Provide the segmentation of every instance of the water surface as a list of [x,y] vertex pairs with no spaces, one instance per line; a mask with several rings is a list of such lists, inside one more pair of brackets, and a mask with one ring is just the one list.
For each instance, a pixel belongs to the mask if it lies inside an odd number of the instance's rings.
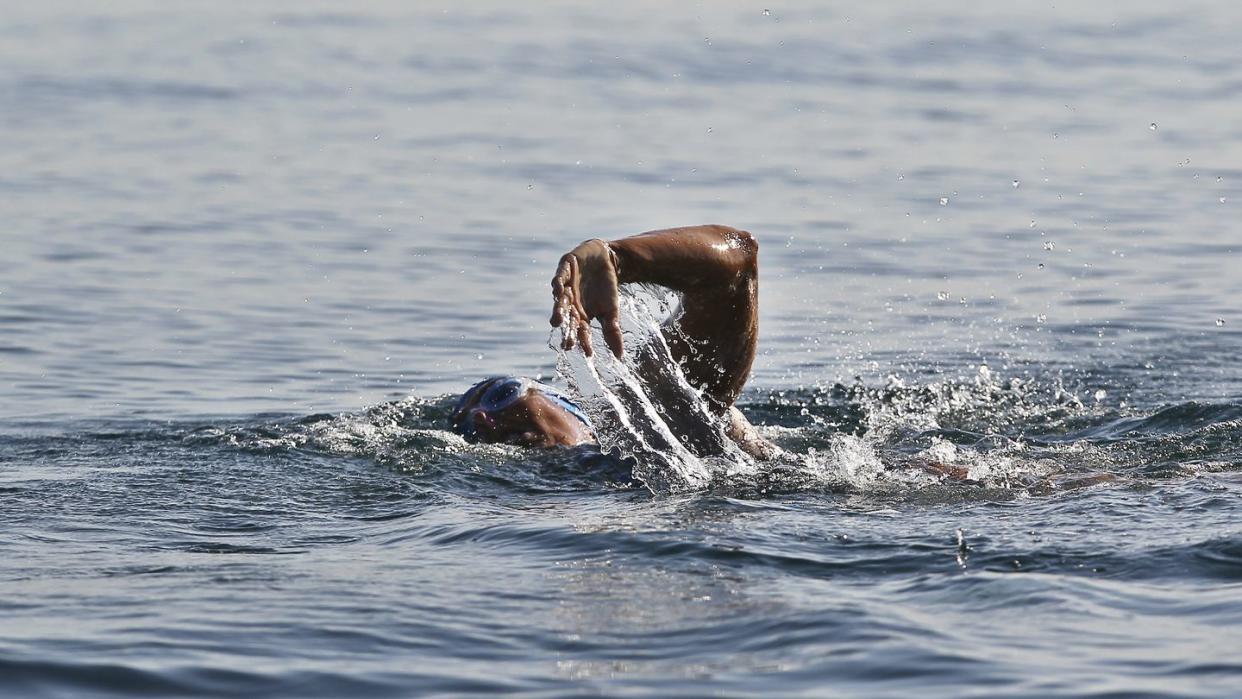
[[[1231,3],[957,6],[777,7],[728,2],[692,6],[471,3],[434,8],[402,3],[170,6],[129,1],[100,6],[10,4],[0,25],[0,352],[1,688],[14,695],[525,695],[1232,696],[1238,683],[1242,577],[1242,370],[1238,369],[1242,174],[1238,11]],[[653,493],[622,464],[585,451],[535,452],[465,444],[443,428],[450,397],[489,373],[554,376],[547,281],[559,255],[580,240],[708,221],[749,229],[761,241],[761,346],[743,409],[797,459],[773,468],[723,474],[697,490]],[[912,458],[950,460],[970,471],[963,483],[899,466]]]

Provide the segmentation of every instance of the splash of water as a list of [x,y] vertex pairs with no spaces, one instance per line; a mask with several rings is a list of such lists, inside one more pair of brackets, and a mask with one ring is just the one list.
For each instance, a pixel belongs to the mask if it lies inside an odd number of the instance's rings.
[[[666,321],[676,313],[677,294],[657,287],[630,284],[622,289],[620,319],[626,350],[625,357],[619,360],[605,350],[588,359],[579,350],[561,351],[557,342],[550,343],[559,350],[558,368],[593,419],[601,449],[634,459],[634,475],[655,492],[670,492],[703,488],[717,477],[754,471],[755,463],[726,435],[724,420],[710,411],[706,400],[684,377],[663,334]],[[605,347],[600,330],[592,328],[595,347]]]
[[[766,392],[766,400],[753,391],[742,407],[780,451],[776,460],[757,462],[736,447],[702,395],[685,380],[665,338],[666,321],[677,315],[677,296],[660,288],[626,287],[621,303],[626,358],[618,360],[605,350],[588,360],[578,351],[559,354],[559,369],[594,420],[604,459],[593,449],[557,453],[527,452],[503,445],[468,444],[444,427],[455,397],[405,400],[374,406],[359,412],[190,429],[185,440],[279,453],[301,450],[372,458],[405,470],[463,473],[492,469],[520,482],[534,469],[533,482],[541,489],[561,480],[582,485],[574,476],[604,462],[627,468],[646,487],[660,493],[693,490],[784,492],[827,489],[853,493],[906,492],[940,484],[981,486],[993,493],[1046,492],[1074,482],[1090,483],[1097,474],[1136,473],[1143,476],[1236,468],[1239,450],[1236,428],[1242,409],[1234,405],[1179,404],[1152,414],[1136,412],[1093,383],[1065,385],[1061,373],[1009,377],[983,364],[955,377],[937,374],[932,382],[890,376],[881,386],[835,384]],[[596,347],[606,346],[596,329]]]
[[[1066,386],[1058,375],[1050,380],[1004,378],[989,370],[972,378],[908,384],[892,377],[885,386],[835,385],[769,392],[766,401],[754,394],[743,405],[765,436],[783,449],[777,460],[755,463],[725,442],[719,449],[703,451],[706,437],[682,433],[689,422],[712,428],[708,435],[724,441],[720,426],[709,413],[665,407],[646,394],[642,374],[607,356],[588,362],[575,353],[564,358],[596,401],[601,438],[611,458],[592,448],[566,450],[527,450],[512,446],[468,443],[445,427],[456,397],[409,398],[356,412],[255,420],[219,425],[177,424],[160,433],[189,445],[220,446],[280,455],[297,452],[360,457],[436,480],[504,482],[537,491],[632,486],[631,472],[656,493],[700,489],[743,495],[831,490],[854,495],[990,498],[1046,494],[1100,483],[1172,478],[1239,469],[1242,459],[1242,405],[1187,402],[1148,412],[1082,400],[1098,388]],[[681,384],[685,397],[701,400],[697,393]]]
[[[712,413],[703,395],[687,382],[672,354],[664,334],[669,319],[677,315],[678,295],[658,287],[631,285],[621,289],[620,316],[626,352],[620,361],[605,350],[588,359],[579,351],[560,351],[558,342],[549,342],[558,352],[558,369],[594,421],[601,449],[634,460],[633,474],[655,492],[674,492],[716,486],[768,484],[783,489],[789,486],[865,490],[934,480],[927,475],[889,468],[885,445],[894,430],[892,415],[878,416],[888,411],[868,410],[870,428],[860,435],[837,430],[831,425],[815,424],[809,428],[818,433],[831,432],[823,444],[790,450],[780,449],[776,460],[759,463],[740,450],[726,434],[723,420]],[[781,442],[782,428],[763,428],[763,435]],[[594,346],[604,347],[601,331],[592,327]]]

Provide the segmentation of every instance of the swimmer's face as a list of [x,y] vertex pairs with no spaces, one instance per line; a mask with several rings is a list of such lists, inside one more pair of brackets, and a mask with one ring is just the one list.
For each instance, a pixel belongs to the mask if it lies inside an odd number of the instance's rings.
[[477,385],[466,394],[451,416],[454,426],[461,432],[473,432],[473,437],[479,441],[489,443],[503,443],[524,446],[570,446],[594,441],[590,429],[559,403],[523,381],[503,378],[495,378]]

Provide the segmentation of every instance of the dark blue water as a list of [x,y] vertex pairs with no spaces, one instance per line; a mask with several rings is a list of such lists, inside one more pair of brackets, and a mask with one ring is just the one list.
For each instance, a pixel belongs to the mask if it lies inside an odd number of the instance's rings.
[[[1242,57],[1234,31],[1242,15],[1231,3],[872,7],[627,4],[609,8],[562,4],[187,6],[125,1],[92,7],[9,3],[0,23],[0,694],[19,696],[455,696],[508,693],[536,696],[1237,696],[1242,674],[1242,385],[1238,207],[1242,202]],[[658,488],[651,463],[624,463],[587,449],[546,451],[468,445],[444,429],[451,396],[488,373],[555,376],[558,356],[548,346],[549,277],[560,254],[580,240],[705,221],[750,229],[761,240],[761,351],[742,407],[789,456],[766,466],[720,464],[697,489]],[[961,481],[908,465],[929,458],[962,467]]]

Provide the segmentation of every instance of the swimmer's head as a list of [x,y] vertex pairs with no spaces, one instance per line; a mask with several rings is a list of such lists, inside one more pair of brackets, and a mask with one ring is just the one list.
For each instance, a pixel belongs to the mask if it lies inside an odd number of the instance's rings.
[[454,431],[473,441],[516,444],[526,446],[570,446],[594,441],[593,428],[587,415],[564,394],[545,384],[525,378],[500,376],[489,378],[474,385],[461,396],[451,416]]

